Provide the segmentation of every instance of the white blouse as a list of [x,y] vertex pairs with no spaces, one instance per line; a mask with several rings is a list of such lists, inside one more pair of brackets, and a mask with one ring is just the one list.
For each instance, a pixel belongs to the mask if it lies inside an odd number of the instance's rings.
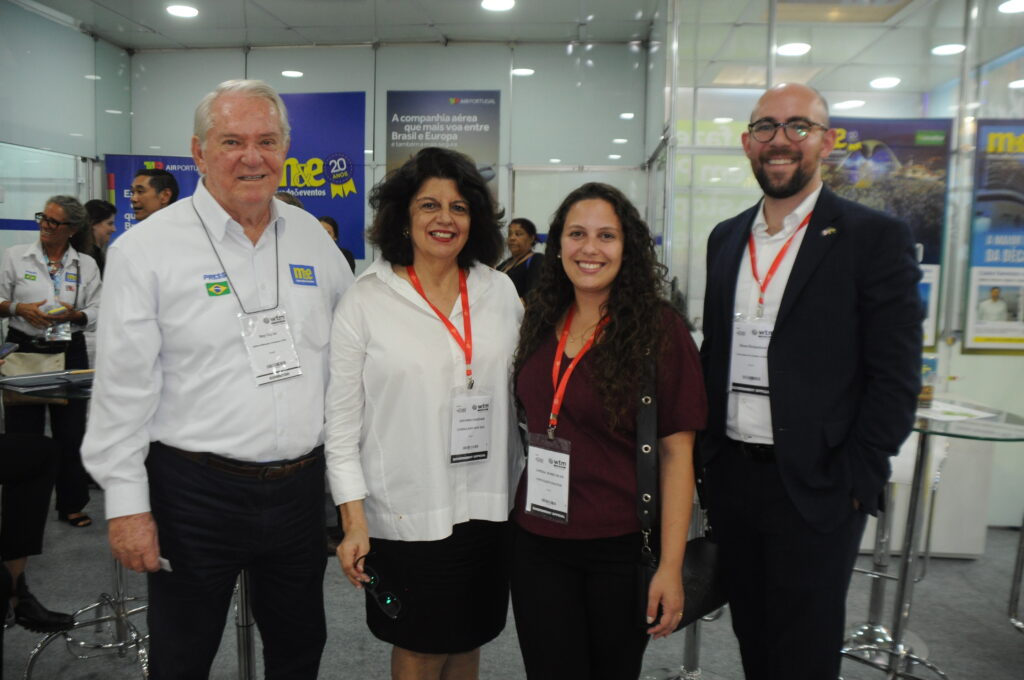
[[[411,541],[440,540],[451,534],[453,525],[473,519],[506,521],[523,460],[510,387],[510,377],[523,307],[509,277],[479,263],[470,268],[467,279],[473,342],[474,391],[485,390],[492,395],[490,445],[487,460],[453,465],[449,463],[452,390],[466,385],[464,353],[423,298],[382,259],[378,259],[355,283],[336,309],[331,337],[330,379],[326,405],[326,446],[328,479],[337,505],[362,498],[371,537]],[[457,298],[449,318],[461,335],[463,327],[462,302]]]

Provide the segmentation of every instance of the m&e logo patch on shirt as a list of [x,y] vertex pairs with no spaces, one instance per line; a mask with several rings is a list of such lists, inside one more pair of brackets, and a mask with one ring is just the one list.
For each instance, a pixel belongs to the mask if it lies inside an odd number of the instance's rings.
[[208,296],[221,296],[229,294],[231,292],[227,283],[217,282],[212,283],[206,283],[205,285]]
[[66,282],[73,283],[78,282],[78,277],[77,273],[68,272],[65,278]]
[[34,281],[37,279],[37,275],[33,272],[29,271],[26,271],[24,275],[24,280]]
[[315,268],[310,265],[302,265],[290,264],[290,269],[292,280],[297,285],[317,286],[315,271]]

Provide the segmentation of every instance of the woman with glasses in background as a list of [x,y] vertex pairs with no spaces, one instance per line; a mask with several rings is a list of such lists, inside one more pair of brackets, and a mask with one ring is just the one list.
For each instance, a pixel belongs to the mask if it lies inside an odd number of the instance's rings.
[[392,644],[391,675],[397,680],[476,680],[479,669],[479,648],[499,634],[507,619],[508,585],[505,554],[511,462],[521,460],[508,381],[522,308],[511,280],[491,268],[501,254],[500,212],[473,160],[455,151],[428,147],[375,187],[369,196],[375,215],[370,237],[382,254],[357,280],[336,309],[331,338],[331,375],[326,404],[327,475],[342,518],[344,537],[337,553],[348,581],[366,591],[367,624],[376,637]]
[[[93,258],[76,250],[69,242],[73,234],[89,227],[88,213],[76,198],[60,195],[51,197],[35,218],[39,225],[39,239],[32,243],[7,247],[0,265],[0,316],[10,317],[6,341],[19,344],[19,353],[63,355],[63,369],[80,369],[89,367],[83,330],[94,328],[98,314],[101,284],[99,268]],[[49,404],[51,431],[60,448],[56,485],[56,506],[60,519],[75,527],[90,526],[91,518],[82,511],[89,500],[88,477],[82,465],[80,449],[85,427],[86,401],[73,399],[64,404]],[[6,405],[6,429],[8,433],[43,434],[47,405],[41,404]]]

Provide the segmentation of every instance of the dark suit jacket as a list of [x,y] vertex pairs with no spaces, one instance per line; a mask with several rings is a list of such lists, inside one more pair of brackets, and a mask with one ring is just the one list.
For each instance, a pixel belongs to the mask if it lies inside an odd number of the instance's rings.
[[[920,275],[910,231],[905,222],[839,197],[823,186],[785,288],[768,352],[771,415],[776,459],[784,485],[802,516],[817,529],[827,532],[849,514],[853,497],[872,515],[877,511],[880,493],[890,474],[890,460],[911,430],[920,384],[922,329],[922,307],[917,286]],[[710,463],[726,444],[725,430],[734,302],[738,274],[758,205],[716,226],[708,240],[706,291],[701,354],[709,401],[708,427],[697,446],[702,465]]]

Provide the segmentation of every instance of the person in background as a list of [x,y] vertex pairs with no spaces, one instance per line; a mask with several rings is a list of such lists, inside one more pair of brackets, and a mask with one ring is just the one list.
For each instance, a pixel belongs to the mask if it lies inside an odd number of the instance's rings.
[[316,679],[326,634],[323,603],[324,549],[323,403],[327,384],[327,350],[332,312],[353,278],[338,252],[324,246],[322,229],[310,214],[273,199],[289,149],[290,128],[284,103],[273,89],[259,80],[233,80],[222,83],[196,106],[191,152],[202,177],[193,195],[155,214],[146,227],[129,230],[109,248],[104,314],[99,326],[97,371],[83,456],[94,478],[105,490],[110,550],[127,569],[148,573],[150,677],[156,680],[206,678],[219,646],[236,579],[242,568],[249,574],[267,678]]
[[168,170],[145,168],[138,171],[132,183],[131,192],[131,202],[136,223],[143,221],[158,211],[177,201],[179,194],[179,188],[176,178]]
[[[94,199],[87,202],[84,206],[88,214],[88,221],[91,227],[79,231],[72,235],[70,243],[77,251],[91,256],[96,262],[102,278],[106,258],[105,254],[106,248],[115,229],[114,222],[116,207],[112,204],[103,200]],[[83,330],[89,365],[93,366],[95,362],[95,342],[96,334],[94,329]]]
[[[0,434],[0,483],[3,487],[2,508],[0,514],[0,621],[4,621],[9,606],[13,606],[15,622],[33,632],[48,633],[70,629],[75,621],[70,614],[50,611],[43,606],[28,589],[26,578],[28,556],[42,554],[47,511],[54,484],[54,477],[59,455],[59,448],[54,441],[41,435]],[[3,626],[0,624],[0,676],[2,676],[2,644]]]
[[997,286],[990,287],[989,297],[978,304],[978,321],[1005,321],[1010,320],[1009,308],[1007,303],[1001,296],[1001,288]]
[[90,228],[78,231],[71,238],[71,245],[79,252],[89,255],[95,260],[102,276],[105,263],[105,250],[115,229],[114,220],[117,208],[112,204],[104,200],[94,199],[84,203],[88,216]]
[[867,515],[876,513],[893,457],[912,429],[920,386],[923,312],[918,287],[921,275],[909,226],[900,220],[837,196],[821,181],[821,164],[834,148],[837,132],[829,126],[828,105],[817,91],[802,84],[782,84],[766,91],[755,106],[741,142],[765,197],[757,205],[717,225],[708,238],[702,355],[709,402],[708,428],[697,441],[709,517],[720,551],[721,571],[747,680],[836,680],[840,669],[847,591]]
[[282,191],[277,191],[273,197],[297,208],[304,209],[304,205],[300,199],[290,192]]
[[[706,409],[697,351],[682,317],[666,302],[665,268],[657,260],[652,236],[633,204],[616,188],[590,182],[567,195],[551,223],[541,275],[528,301],[515,358],[514,388],[524,411],[530,443],[528,462],[516,493],[511,564],[511,593],[518,637],[528,679],[575,678],[622,680],[638,677],[649,636],[664,637],[674,631],[684,608],[681,570],[694,489],[693,434],[704,426]],[[660,476],[660,531],[648,538],[660,559],[658,570],[643,595],[637,568],[645,542],[638,517],[636,408],[644,374],[655,373]]]
[[376,637],[392,644],[391,675],[396,680],[474,680],[479,674],[480,647],[501,633],[507,619],[508,587],[505,551],[511,462],[521,459],[508,380],[522,307],[509,279],[491,268],[501,253],[500,212],[472,159],[448,149],[423,149],[371,191],[370,204],[376,212],[370,237],[382,254],[357,281],[336,312],[331,337],[331,377],[327,403],[328,479],[343,520],[344,538],[337,552],[344,574],[355,587],[365,589],[368,627]]
[[[83,330],[94,330],[100,306],[101,279],[96,260],[78,251],[69,243],[73,234],[89,228],[88,213],[78,200],[70,196],[52,196],[35,218],[39,225],[39,239],[35,242],[6,248],[0,266],[0,316],[10,318],[6,341],[18,343],[20,353],[64,354],[64,369],[90,368]],[[89,501],[88,477],[83,467],[80,449],[85,429],[86,400],[72,399],[65,403],[8,405],[6,409],[7,433],[43,434],[48,413],[51,433],[61,449],[56,480],[56,507],[59,518],[74,527],[88,527],[93,521],[83,510]]]
[[520,298],[525,300],[529,291],[535,286],[545,255],[532,251],[537,241],[537,229],[533,222],[525,218],[515,218],[509,223],[507,244],[510,257],[499,264],[497,269],[505,273],[512,279]]
[[354,254],[346,248],[340,245],[338,241],[339,231],[339,226],[336,220],[329,216],[323,216],[318,218],[320,223],[338,246],[353,272],[355,272],[355,261]]

